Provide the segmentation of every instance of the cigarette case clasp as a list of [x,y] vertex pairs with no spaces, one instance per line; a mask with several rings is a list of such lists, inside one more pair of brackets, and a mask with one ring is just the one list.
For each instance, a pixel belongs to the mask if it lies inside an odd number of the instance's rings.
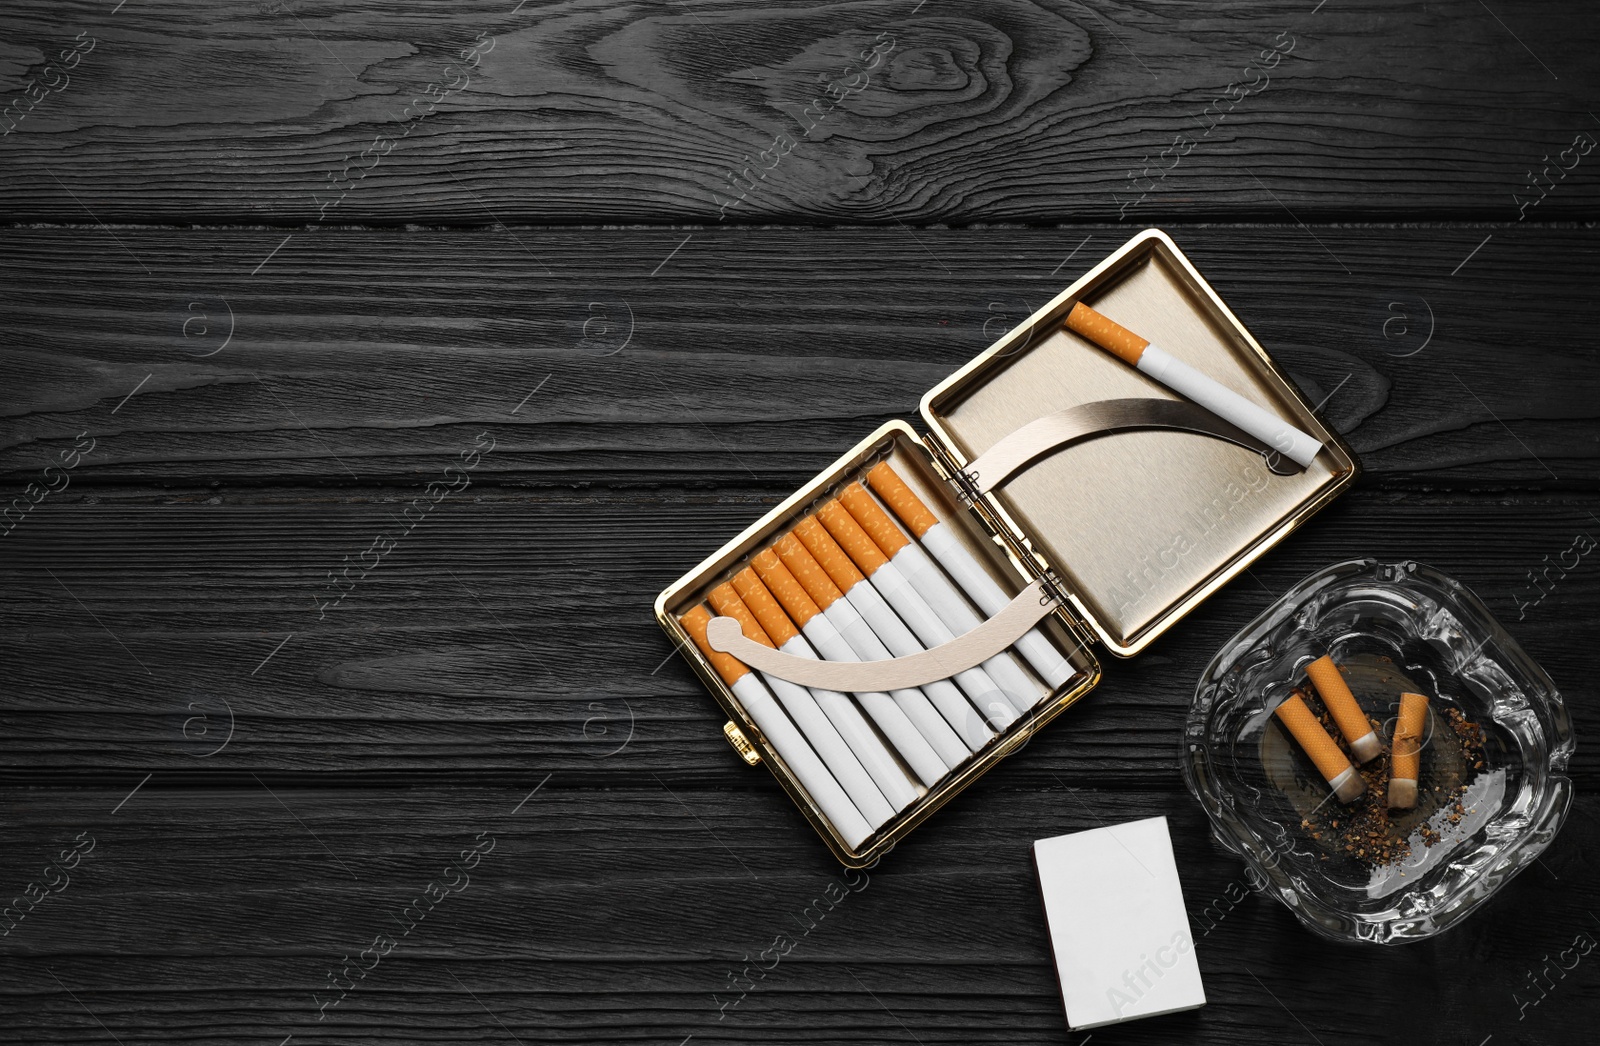
[[759,751],[755,746],[746,736],[740,727],[732,721],[728,721],[723,728],[724,734],[729,743],[747,765],[756,766],[761,763],[762,757]]

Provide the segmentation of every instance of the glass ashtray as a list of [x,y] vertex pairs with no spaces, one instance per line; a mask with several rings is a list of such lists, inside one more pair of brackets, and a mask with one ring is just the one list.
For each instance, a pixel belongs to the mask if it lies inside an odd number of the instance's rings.
[[[1565,819],[1573,789],[1564,771],[1575,748],[1568,713],[1552,681],[1465,586],[1427,565],[1362,559],[1335,564],[1305,578],[1221,648],[1200,679],[1185,728],[1184,778],[1210,818],[1217,840],[1247,861],[1255,883],[1284,902],[1307,927],[1327,938],[1393,944],[1430,937],[1450,927],[1491,896],[1548,846]],[[1384,804],[1364,798],[1344,807],[1272,711],[1295,690],[1314,696],[1304,666],[1323,654],[1331,655],[1384,745],[1383,753],[1362,768],[1374,778],[1386,774],[1399,696],[1408,690],[1430,698],[1416,809],[1383,812],[1369,840],[1370,823],[1350,824],[1349,815]]]

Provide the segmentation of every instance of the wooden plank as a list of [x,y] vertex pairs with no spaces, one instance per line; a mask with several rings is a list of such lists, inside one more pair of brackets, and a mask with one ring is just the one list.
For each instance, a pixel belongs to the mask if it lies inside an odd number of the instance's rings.
[[[640,781],[657,772],[730,787],[774,789],[769,775],[738,763],[721,736],[722,715],[652,620],[654,595],[767,509],[763,498],[685,493],[560,495],[472,491],[442,502],[408,535],[396,521],[413,495],[408,491],[316,498],[274,490],[44,503],[3,541],[0,654],[9,682],[0,722],[6,770],[55,773],[267,771],[363,773],[500,772],[530,766],[576,774],[581,781]],[[1329,563],[1364,555],[1429,562],[1471,586],[1564,690],[1580,736],[1600,729],[1591,623],[1600,615],[1600,574],[1591,555],[1562,571],[1575,535],[1600,536],[1595,494],[1401,494],[1368,486],[1338,501],[1137,659],[1106,659],[1106,679],[1090,697],[993,774],[1013,786],[1048,787],[1059,781],[1146,789],[1153,778],[1177,788],[1178,739],[1196,680],[1217,649],[1296,580]],[[341,602],[328,578],[384,533],[399,539]],[[1600,781],[1600,752],[1581,744],[1572,768],[1584,787]]]
[[1600,187],[1571,143],[1600,129],[1585,108],[1600,90],[1600,27],[1579,3],[1542,0],[1505,10],[1484,5],[1264,3],[1227,11],[1191,4],[1138,7],[990,0],[953,11],[934,5],[700,3],[633,10],[563,2],[351,3],[329,8],[288,0],[226,6],[195,19],[193,5],[167,0],[87,7],[23,0],[0,18],[0,84],[9,96],[42,98],[0,146],[11,221],[263,223],[267,224],[705,222],[896,223],[1240,218],[1333,217],[1564,219],[1593,215]]
[[[1596,845],[1596,799],[1586,796],[1542,859],[1447,936],[1404,948],[1330,947],[1309,935],[1277,901],[1251,894],[1242,864],[1215,846],[1196,804],[1167,792],[1015,791],[985,781],[981,798],[920,832],[870,872],[843,875],[776,796],[663,788],[566,789],[558,776],[524,802],[535,776],[520,774],[489,785],[324,790],[273,776],[202,790],[149,785],[34,790],[11,822],[0,871],[18,885],[82,831],[95,844],[66,885],[0,941],[8,1027],[30,1042],[180,1041],[207,1044],[345,1039],[588,1042],[1061,1042],[1066,1035],[1027,848],[1032,839],[1095,826],[1102,818],[1169,817],[1210,1005],[1200,1011],[1116,1029],[1119,1042],[1283,1043],[1301,1030],[1323,1042],[1347,1041],[1353,995],[1366,1022],[1419,1032],[1448,1013],[1449,1027],[1542,1043],[1594,1012],[1600,991],[1581,967],[1538,994],[1525,982],[1592,925],[1595,888],[1583,855]],[[346,957],[372,967],[335,1006],[327,977]],[[749,958],[769,965],[744,994],[728,988]],[[1397,981],[1427,992],[1429,1014],[1417,1016],[1418,998],[1389,989]],[[794,942],[787,955],[758,959],[781,933]],[[476,865],[445,875],[449,861],[476,847]],[[436,882],[444,899],[405,911]],[[360,956],[383,933],[390,954]],[[1502,973],[1492,984],[1480,976],[1489,961]]]
[[[15,293],[1,324],[0,357],[12,378],[0,393],[0,475],[17,494],[86,432],[96,443],[72,475],[73,484],[287,484],[339,488],[426,484],[485,431],[495,440],[473,477],[536,486],[699,486],[782,497],[886,418],[913,415],[920,395],[1124,241],[1126,228],[1091,225],[1070,230],[520,230],[497,233],[218,230],[6,231],[0,273]],[[1600,273],[1595,231],[1587,228],[1362,226],[1307,230],[1288,225],[1177,228],[1172,232],[1230,304],[1362,455],[1369,479],[1404,490],[1418,482],[1590,489],[1600,475],[1599,378],[1589,358],[1600,311],[1591,290]]]

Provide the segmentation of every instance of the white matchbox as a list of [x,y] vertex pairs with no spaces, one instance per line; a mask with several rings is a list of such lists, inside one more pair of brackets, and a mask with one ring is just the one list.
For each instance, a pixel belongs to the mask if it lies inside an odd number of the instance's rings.
[[1049,934],[1069,1026],[1077,1032],[1140,1018],[1198,1008],[1206,1002],[1165,816],[1155,817],[1035,841],[1033,851]]

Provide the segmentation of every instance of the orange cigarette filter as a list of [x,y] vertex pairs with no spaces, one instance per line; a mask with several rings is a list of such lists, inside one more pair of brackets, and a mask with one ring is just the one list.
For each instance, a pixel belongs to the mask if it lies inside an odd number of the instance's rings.
[[1417,799],[1420,770],[1420,756],[1429,704],[1427,696],[1408,692],[1402,694],[1393,740],[1391,771],[1387,802],[1391,808],[1406,809],[1414,807]]
[[904,547],[909,544],[909,540],[860,483],[850,483],[838,499],[854,519],[868,534],[884,555],[891,559]]
[[854,564],[869,577],[875,574],[888,560],[884,553],[869,534],[838,499],[825,504],[817,514],[827,531],[844,549]]
[[1344,753],[1298,694],[1293,694],[1276,709],[1275,714],[1294,737],[1342,802],[1351,802],[1365,792],[1365,785]]
[[1367,717],[1360,707],[1331,657],[1324,655],[1309,664],[1306,669],[1307,674],[1349,746],[1356,763],[1366,763],[1381,753],[1382,746]]
[[704,605],[698,605],[679,618],[697,646],[710,662],[721,678],[730,686],[750,672],[748,667],[727,653],[715,650],[710,646],[707,635],[707,625],[713,616]]
[[797,627],[753,569],[747,567],[733,578],[732,583],[744,605],[759,623],[762,629],[777,646],[781,647],[799,633]]
[[887,462],[880,462],[867,473],[868,484],[892,509],[916,537],[920,538],[931,528],[939,523],[938,519],[892,468]]
[[1137,366],[1145,348],[1150,344],[1149,340],[1139,336],[1080,302],[1074,305],[1065,323],[1068,327],[1105,350],[1119,357],[1132,366]]
[[[827,573],[801,542],[791,533],[779,539],[774,546],[780,559],[803,589],[806,595],[820,608],[824,610],[843,597],[843,593],[829,578]],[[784,595],[775,588],[774,592],[781,600]]]
[[709,597],[711,605],[719,615],[730,617],[737,621],[745,637],[750,640],[770,648],[775,646],[758,621],[741,599],[731,583],[723,583],[712,590]]
[[[757,574],[767,589],[778,601],[795,625],[802,628],[815,616],[822,611],[797,580],[773,549],[768,548],[752,557],[752,564]],[[738,577],[734,582],[738,588]]]
[[847,592],[865,578],[851,559],[816,518],[812,516],[801,521],[794,529],[793,533],[822,567],[830,580],[841,592]]

